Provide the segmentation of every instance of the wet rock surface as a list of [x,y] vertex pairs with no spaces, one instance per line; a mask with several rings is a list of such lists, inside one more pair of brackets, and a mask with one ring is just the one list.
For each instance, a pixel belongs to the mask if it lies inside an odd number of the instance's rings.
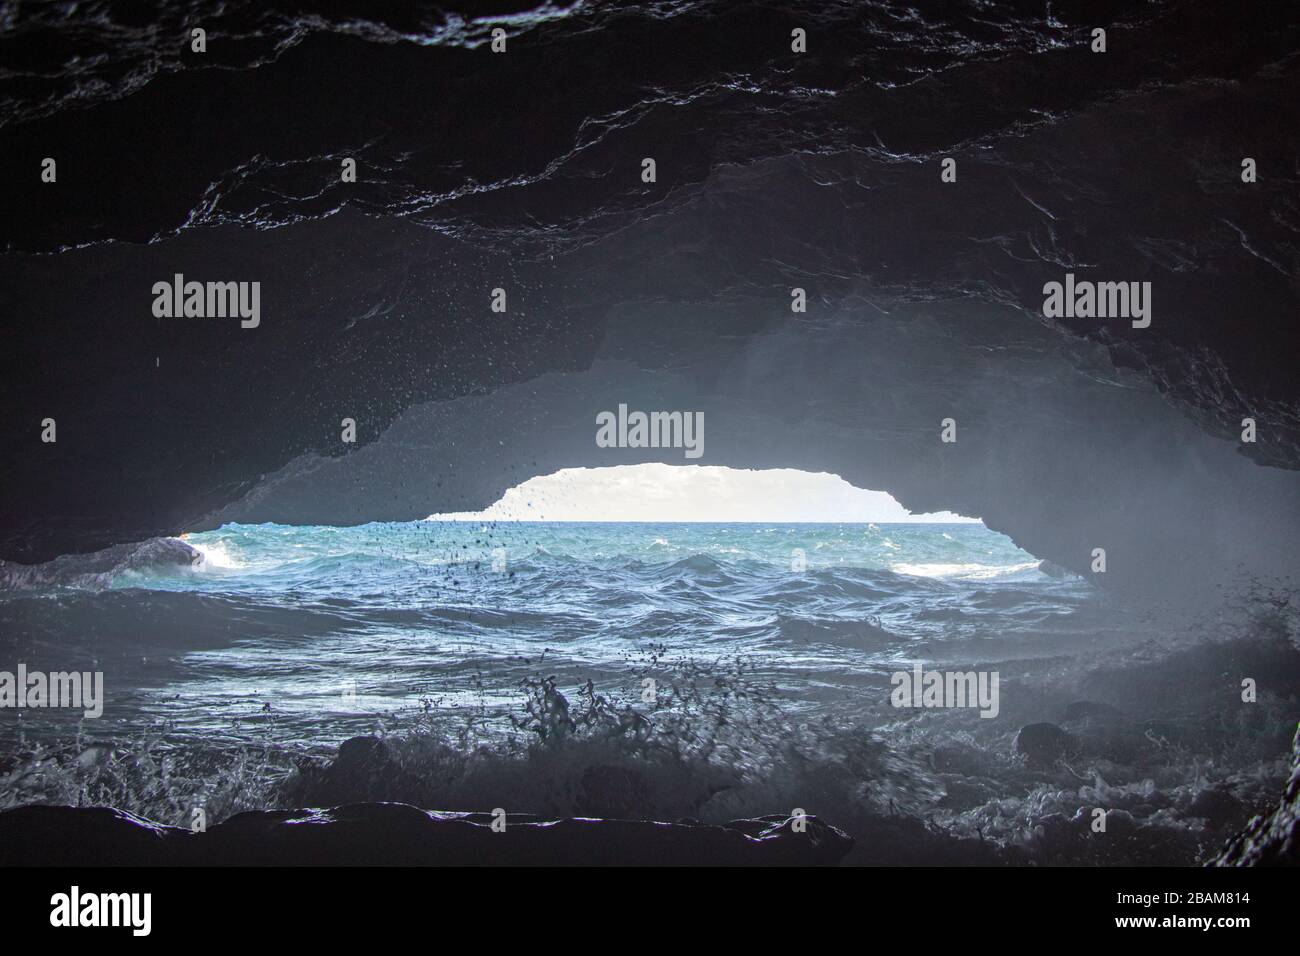
[[1077,738],[1052,723],[1040,722],[1023,726],[1016,736],[1016,752],[1025,757],[1030,764],[1037,766],[1047,766],[1080,752],[1081,744]]
[[[1298,728],[1294,744],[1293,769],[1279,803],[1272,812],[1254,817],[1246,827],[1232,837],[1208,865],[1219,866],[1249,866],[1300,865],[1300,730]],[[1217,807],[1210,807],[1213,813]]]
[[67,555],[39,565],[28,565],[0,560],[0,590],[22,590],[57,587],[102,588],[110,584],[116,575],[126,571],[147,572],[153,569],[172,567],[198,567],[204,558],[197,549],[177,538],[154,538],[143,542],[115,545],[98,552],[82,555]]

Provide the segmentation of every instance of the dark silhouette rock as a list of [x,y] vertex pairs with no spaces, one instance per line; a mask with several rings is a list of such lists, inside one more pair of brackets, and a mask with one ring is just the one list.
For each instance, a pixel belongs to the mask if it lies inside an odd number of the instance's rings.
[[1080,740],[1053,723],[1041,722],[1027,725],[1021,728],[1016,737],[1016,752],[1025,757],[1028,763],[1034,766],[1048,766],[1066,757],[1078,753],[1081,749]]
[[0,865],[84,865],[98,863],[113,865],[148,865],[157,863],[166,857],[189,832],[180,828],[156,824],[127,812],[109,807],[26,806],[0,813]]
[[285,809],[241,813],[200,833],[156,824],[111,808],[29,806],[0,813],[0,866],[353,865],[724,865],[834,865],[848,853],[854,841],[840,830],[810,815],[801,821],[779,815],[730,822],[722,826],[605,819],[548,819],[532,815],[426,811],[400,803],[359,803],[327,809]]
[[1132,764],[1146,761],[1160,749],[1156,741],[1144,734],[1142,726],[1129,718],[1119,709],[1109,704],[1087,699],[1072,702],[1061,712],[1061,721],[1078,740],[1081,752],[1089,757],[1121,764]]
[[358,736],[344,741],[339,747],[338,753],[329,769],[331,778],[339,783],[348,782],[366,781],[399,769],[400,763],[390,744],[376,736]]

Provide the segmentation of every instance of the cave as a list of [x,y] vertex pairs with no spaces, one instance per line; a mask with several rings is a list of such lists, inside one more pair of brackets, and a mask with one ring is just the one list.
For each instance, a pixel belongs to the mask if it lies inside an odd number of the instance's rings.
[[[817,815],[816,863],[1167,865],[1295,859],[1293,737],[1300,712],[1300,331],[1300,123],[1300,10],[1261,3],[844,4],[730,2],[489,5],[185,4],[16,7],[0,21],[0,137],[4,412],[0,505],[0,670],[107,667],[108,718],[74,733],[74,721],[0,707],[0,828],[12,847],[136,823],[63,817],[69,787],[102,786],[98,803],[188,833],[193,795],[133,808],[105,781],[152,773],[127,724],[113,725],[115,666],[132,700],[180,685],[230,721],[205,727],[156,704],[177,768],[209,782],[254,741],[292,737],[300,764],[267,766],[263,783],[204,818],[305,806],[342,826],[340,807],[397,801],[490,830],[494,808],[570,821],[573,839],[513,851],[565,862],[621,862],[573,820],[693,821],[702,834],[667,855],[676,862],[806,862],[793,807]],[[812,567],[755,598],[730,591],[740,571],[702,545],[669,573],[640,551],[627,567],[570,551],[554,589],[658,569],[605,610],[614,619],[642,595],[683,587],[663,639],[625,632],[639,657],[626,673],[505,630],[549,606],[533,581],[561,527],[472,517],[541,475],[649,464],[824,474],[892,496],[910,514],[962,514],[1033,566],[1032,581],[919,580],[864,559],[850,584],[803,546]],[[498,766],[501,797],[464,775],[461,790],[431,791],[413,767],[446,768],[449,745],[417,722],[471,699],[547,752],[609,719],[619,734],[642,734],[631,677],[687,686],[687,673],[752,704],[752,734],[795,734],[815,699],[785,701],[781,675],[747,666],[694,616],[717,592],[754,603],[736,633],[771,625],[784,655],[799,660],[850,624],[862,680],[836,677],[835,731],[809,740],[820,770],[760,797],[764,748],[746,785],[723,783],[695,803],[638,804],[634,795],[715,787],[716,766],[683,780],[582,738],[577,803],[555,803]],[[443,705],[394,657],[410,717],[379,731],[371,710],[322,729],[210,669],[222,654],[334,686],[305,651],[348,637],[382,658],[382,634],[451,634],[474,641],[500,626],[499,684],[486,688],[439,647],[428,662],[453,674]],[[309,578],[284,567],[223,591],[204,542],[302,541],[303,529],[330,529],[371,562],[438,558],[396,589],[364,631],[345,572],[322,550]],[[921,664],[1001,673],[997,717],[889,709],[887,675]],[[136,863],[309,860],[244,819],[210,850],[120,850]],[[428,863],[398,837],[427,824],[368,810],[388,856]],[[500,547],[521,577],[479,583]],[[900,600],[921,616],[890,629]],[[628,833],[627,859],[654,855]]]

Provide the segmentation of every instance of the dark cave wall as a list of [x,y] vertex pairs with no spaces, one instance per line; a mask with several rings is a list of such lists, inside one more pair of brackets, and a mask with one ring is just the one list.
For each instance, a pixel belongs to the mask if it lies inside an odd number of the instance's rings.
[[[314,448],[338,454],[340,408],[357,421],[359,440],[370,441],[408,404],[472,393],[550,370],[580,368],[595,352],[596,321],[589,306],[565,303],[563,282],[547,264],[517,265],[453,243],[427,230],[344,214],[303,229],[210,232],[147,246],[94,246],[52,257],[0,257],[0,310],[16,328],[5,354],[8,401],[4,420],[7,455],[0,498],[0,558],[29,562],[174,532],[253,488],[263,474]],[[152,288],[177,273],[198,280],[261,281],[261,325],[243,330],[237,318],[154,318]],[[509,288],[515,307],[506,319],[489,312],[490,287]],[[58,442],[42,443],[42,420],[55,419]]]
[[[809,5],[695,0],[664,11],[631,3],[592,3],[576,9],[514,5],[509,52],[496,56],[482,46],[499,13],[419,6],[348,15],[338,8],[190,2],[149,8],[27,9],[0,25],[0,43],[20,69],[0,82],[0,182],[4,248],[15,254],[194,234],[220,263],[233,234],[207,231],[231,223],[259,230],[326,219],[345,206],[424,225],[497,258],[547,263],[668,215],[667,243],[643,250],[591,297],[704,297],[801,284],[830,301],[863,281],[883,295],[922,298],[974,295],[1040,312],[1043,284],[1072,269],[1085,278],[1153,282],[1156,314],[1151,330],[1085,320],[1058,324],[1059,332],[1106,343],[1116,364],[1140,370],[1207,429],[1228,438],[1247,414],[1267,421],[1249,456],[1280,468],[1300,464],[1300,381],[1294,374],[1300,265],[1296,101],[1300,12],[1290,5],[1183,0],[1156,5],[1092,2],[970,7],[948,3]],[[209,53],[192,54],[183,40],[194,23],[209,29]],[[81,317],[52,309],[40,321],[83,335]],[[57,339],[13,352],[14,365],[48,357]],[[57,186],[36,181],[43,156],[61,161]],[[791,24],[809,30],[809,52],[789,53]],[[279,282],[283,302],[302,301],[301,275]],[[339,182],[340,158],[358,158],[358,183]],[[1108,53],[1089,52],[1090,30],[1109,28]],[[362,315],[392,293],[379,273]],[[940,184],[938,160],[956,158],[958,182]],[[657,159],[658,182],[640,181],[643,156]],[[1258,162],[1258,182],[1241,182],[1241,159]],[[247,256],[264,257],[266,240],[248,239]],[[454,321],[436,332],[443,343],[461,335]],[[675,270],[645,269],[647,261],[678,259]],[[100,54],[68,66],[69,48]],[[163,246],[181,262],[197,245]],[[422,278],[451,285],[457,281],[430,269]]]

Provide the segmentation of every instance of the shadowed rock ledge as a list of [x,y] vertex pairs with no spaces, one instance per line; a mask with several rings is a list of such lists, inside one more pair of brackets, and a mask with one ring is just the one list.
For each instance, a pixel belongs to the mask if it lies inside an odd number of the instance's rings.
[[151,822],[116,809],[34,805],[0,813],[0,866],[350,865],[451,866],[488,865],[834,865],[852,848],[853,840],[837,828],[809,815],[805,831],[796,833],[793,820],[779,815],[733,821],[723,826],[573,818],[551,819],[525,814],[507,814],[504,832],[491,830],[492,814],[426,811],[401,803],[359,803],[327,809],[293,809],[244,812],[199,833]]

